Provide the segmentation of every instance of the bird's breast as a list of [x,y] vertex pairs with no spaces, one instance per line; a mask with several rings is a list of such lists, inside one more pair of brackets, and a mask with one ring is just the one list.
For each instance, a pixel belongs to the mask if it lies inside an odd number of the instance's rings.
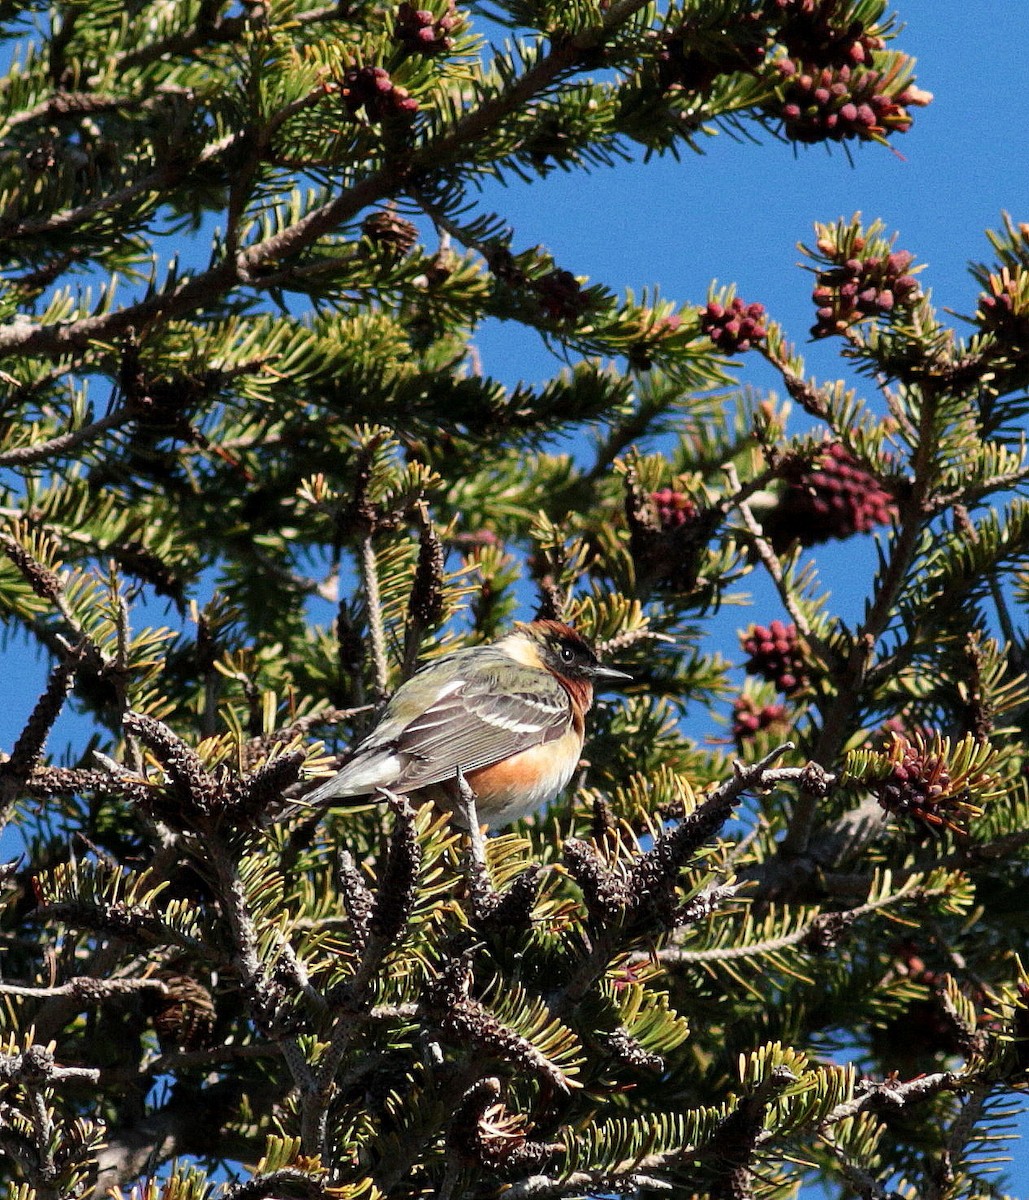
[[466,778],[476,797],[476,809],[481,822],[495,828],[526,816],[552,801],[569,782],[579,763],[583,742],[581,734],[573,725],[558,739],[532,747],[497,762],[468,773]]

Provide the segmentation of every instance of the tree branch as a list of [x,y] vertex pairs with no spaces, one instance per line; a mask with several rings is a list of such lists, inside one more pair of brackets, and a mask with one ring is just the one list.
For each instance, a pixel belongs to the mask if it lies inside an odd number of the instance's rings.
[[105,416],[83,427],[41,442],[0,452],[0,467],[23,466],[41,461],[50,457],[66,453],[87,442],[110,429],[123,427],[138,416],[138,410],[129,406],[121,406]]

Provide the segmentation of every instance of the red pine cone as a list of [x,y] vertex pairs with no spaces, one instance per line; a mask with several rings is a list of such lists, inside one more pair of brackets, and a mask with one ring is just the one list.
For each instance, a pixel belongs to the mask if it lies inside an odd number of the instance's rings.
[[675,529],[691,523],[698,515],[699,509],[695,502],[684,494],[666,487],[652,493],[650,497],[655,506],[662,529]]
[[419,109],[418,101],[408,95],[405,88],[393,84],[388,72],[382,67],[357,67],[346,71],[341,82],[340,91],[344,104],[351,115],[356,115],[363,107],[369,120],[375,123],[391,116],[411,116]]
[[947,740],[931,739],[917,733],[909,736],[893,733],[887,752],[892,763],[883,778],[870,784],[870,789],[883,809],[896,816],[907,816],[928,826],[961,832],[961,826],[954,823],[971,815],[978,815],[982,812],[972,801],[969,788],[962,779],[954,780],[951,775],[944,752]]
[[887,777],[876,785],[873,790],[880,805],[888,812],[904,815],[909,814],[923,820],[931,818],[934,823],[939,823],[936,811],[950,786],[950,776],[942,756],[920,753],[908,743]]
[[913,122],[908,106],[924,106],[932,100],[931,94],[911,84],[896,92],[899,65],[885,72],[864,67],[836,66],[813,66],[789,57],[775,63],[784,83],[777,115],[782,119],[784,135],[794,141],[810,144],[830,140],[881,140],[890,133],[906,131]]
[[591,303],[577,279],[567,270],[555,269],[534,282],[533,286],[541,308],[549,319],[560,322],[572,322],[589,310]]
[[908,272],[914,258],[908,251],[895,251],[877,258],[863,259],[854,256],[818,272],[812,298],[817,308],[817,321],[810,334],[817,339],[841,332],[850,325],[864,318],[878,316],[891,312],[895,307],[912,308],[921,298],[918,280]]
[[995,783],[992,775],[981,767],[963,771],[954,778],[946,758],[950,743],[936,734],[917,733],[892,733],[886,751],[885,774],[867,786],[884,810],[896,816],[908,816],[936,829],[950,829],[957,833],[964,832],[960,822],[982,814],[982,809],[975,802],[974,795],[992,793]]
[[897,511],[895,500],[876,478],[859,466],[842,443],[830,442],[813,465],[788,481],[780,501],[763,519],[763,527],[776,552],[781,553],[797,540],[803,546],[812,546],[834,539],[843,540],[859,532],[867,532],[877,526],[889,523]]
[[777,38],[787,49],[792,58],[823,66],[861,65],[871,62],[873,52],[882,49],[885,43],[883,37],[869,33],[861,19],[849,17],[848,10],[851,6],[848,0],[773,0],[781,14]]
[[762,341],[768,333],[764,324],[765,308],[759,303],[747,304],[738,297],[733,299],[725,307],[712,300],[700,312],[701,329],[723,353],[730,355],[748,350],[756,343]]
[[446,53],[452,48],[453,40],[450,34],[460,22],[453,0],[447,0],[446,12],[438,17],[431,11],[416,8],[406,1],[398,7],[393,37],[409,52],[431,57]]
[[751,697],[742,694],[734,701],[732,733],[738,745],[752,738],[758,733],[771,728],[777,728],[785,732],[787,724],[787,710],[784,704],[770,704],[760,705]]
[[773,620],[768,627],[755,625],[740,635],[742,649],[749,655],[744,667],[747,672],[765,679],[786,695],[799,691],[809,683],[809,679],[795,624]]
[[705,548],[717,525],[718,513],[704,508],[689,496],[670,487],[651,492],[643,491],[633,470],[626,477],[625,513],[630,536],[630,548],[640,588],[669,587],[678,591],[690,592],[696,586]]

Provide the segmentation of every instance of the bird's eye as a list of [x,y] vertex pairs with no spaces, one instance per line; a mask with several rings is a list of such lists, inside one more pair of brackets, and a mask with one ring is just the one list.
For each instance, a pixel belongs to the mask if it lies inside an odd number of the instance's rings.
[[560,651],[562,662],[571,663],[575,658],[575,650],[570,646],[566,645],[561,647],[561,651]]

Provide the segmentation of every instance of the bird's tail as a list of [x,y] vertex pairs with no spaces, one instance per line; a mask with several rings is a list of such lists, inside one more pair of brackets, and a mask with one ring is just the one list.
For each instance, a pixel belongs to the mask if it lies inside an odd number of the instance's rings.
[[336,807],[360,807],[366,805],[370,798],[367,792],[356,794],[344,785],[340,786],[339,774],[315,782],[319,785],[305,792],[285,798],[285,802],[272,810],[268,817],[268,824],[277,824],[318,817],[328,809]]

